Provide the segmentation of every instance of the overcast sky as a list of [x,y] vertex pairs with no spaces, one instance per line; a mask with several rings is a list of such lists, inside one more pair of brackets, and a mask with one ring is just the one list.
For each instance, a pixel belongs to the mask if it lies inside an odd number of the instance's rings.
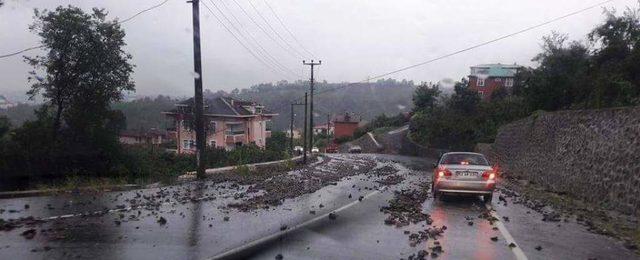
[[[301,44],[316,56],[304,55],[306,59],[322,59],[322,65],[318,67],[317,78],[331,82],[358,81],[468,47],[595,4],[603,0],[410,0],[266,0]],[[214,91],[248,87],[256,83],[298,79],[309,76],[309,67],[301,64],[302,57],[294,52],[305,52],[281,25],[263,0],[212,0],[235,25],[251,43],[245,43],[260,57],[265,57],[261,49],[252,45],[252,38],[275,59],[294,73],[276,73],[258,61],[238,43],[202,5],[201,10],[202,57],[204,87]],[[138,96],[162,94],[180,96],[193,95],[193,65],[191,5],[182,0],[169,0],[165,5],[140,15],[122,26],[126,32],[127,51],[133,55],[133,62],[136,66],[134,76]],[[437,81],[449,78],[457,80],[469,74],[469,66],[484,63],[515,63],[532,66],[531,58],[540,51],[540,39],[554,31],[568,34],[571,39],[583,40],[588,32],[603,19],[602,8],[595,8],[547,26],[442,60],[389,76],[398,79],[407,79],[417,81]],[[54,8],[59,5],[75,5],[87,10],[96,7],[108,9],[111,18],[126,18],[164,0],[5,0],[5,5],[0,8],[0,55],[37,45],[39,40],[27,27],[33,22],[33,8]],[[30,68],[23,61],[22,55],[0,59],[0,93],[15,97],[28,89],[26,78]],[[637,6],[636,0],[617,0],[604,5],[622,10],[627,6]],[[216,12],[210,0],[201,0]],[[236,4],[240,5],[250,16],[245,15]],[[225,23],[224,16],[216,13]],[[31,56],[39,51],[26,53]],[[256,26],[249,17],[261,26]]]

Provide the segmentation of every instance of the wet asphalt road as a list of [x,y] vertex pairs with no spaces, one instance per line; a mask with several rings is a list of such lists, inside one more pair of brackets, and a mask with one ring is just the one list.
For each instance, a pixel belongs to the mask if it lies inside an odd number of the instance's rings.
[[[286,200],[279,206],[242,212],[226,206],[230,203],[242,201],[262,193],[245,193],[248,187],[231,183],[191,183],[162,188],[91,195],[84,194],[0,200],[0,218],[9,219],[31,216],[46,221],[32,225],[27,225],[8,231],[0,231],[0,259],[210,259],[256,241],[256,246],[243,251],[242,257],[261,259],[273,259],[280,254],[285,259],[405,259],[422,248],[430,252],[434,240],[411,247],[405,230],[414,231],[424,229],[425,222],[399,228],[383,224],[387,216],[379,209],[394,197],[393,191],[412,187],[419,183],[430,181],[428,165],[433,161],[427,159],[382,155],[333,155],[322,158],[313,164],[312,169],[321,173],[349,169],[355,172],[364,171],[373,164],[377,167],[390,167],[405,180],[398,184],[385,186],[375,182],[377,178],[361,174],[346,177],[333,185],[328,185],[317,191]],[[591,233],[574,221],[564,222],[543,222],[542,215],[519,204],[508,203],[506,207],[494,196],[493,206],[502,226],[498,231],[487,221],[477,217],[487,209],[480,199],[472,197],[452,197],[442,201],[434,201],[429,197],[422,205],[423,212],[430,214],[435,226],[447,226],[446,230],[438,240],[444,250],[437,258],[448,259],[638,259],[637,255],[623,247],[619,241]],[[264,241],[260,239],[280,233],[283,229],[288,233],[284,236]],[[34,228],[37,234],[30,240],[21,233]],[[322,215],[335,211],[338,217],[331,219]],[[143,204],[139,202],[156,195],[152,203]],[[509,248],[508,243],[512,238],[518,248]],[[295,229],[291,229],[302,222],[306,225]],[[358,202],[360,195],[366,198]]]

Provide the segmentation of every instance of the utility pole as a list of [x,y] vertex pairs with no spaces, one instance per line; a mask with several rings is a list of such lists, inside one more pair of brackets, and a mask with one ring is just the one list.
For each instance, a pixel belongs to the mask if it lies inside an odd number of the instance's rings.
[[327,114],[327,126],[326,137],[325,152],[326,154],[326,150],[329,145],[330,135],[330,116],[331,115]]
[[291,110],[290,135],[290,154],[293,155],[293,143],[294,137],[293,139],[294,117],[294,106],[296,106],[305,105],[301,103],[292,103],[291,106]]
[[194,69],[195,73],[194,77],[195,93],[194,99],[195,107],[196,147],[197,169],[197,177],[201,179],[205,177],[205,166],[206,162],[205,149],[206,136],[204,127],[203,116],[203,101],[202,78],[201,56],[200,33],[199,2],[199,0],[191,0],[187,2],[192,4],[193,28],[194,64]]
[[309,125],[310,131],[309,144],[309,148],[313,147],[313,129],[314,123],[313,125],[314,109],[313,103],[314,93],[314,66],[319,65],[321,65],[321,61],[320,59],[317,63],[312,60],[308,63],[303,60],[303,65],[309,65],[311,69],[310,78],[310,100]]
[[294,103],[292,103],[291,106],[290,124],[290,151],[289,149],[290,155],[293,155],[293,140],[294,140],[293,136],[294,118]]
[[304,131],[303,135],[304,139],[303,150],[303,163],[306,164],[307,160],[307,141],[306,143],[307,137],[307,129],[308,131],[307,122],[307,106],[308,96],[307,92],[305,92],[304,107]]

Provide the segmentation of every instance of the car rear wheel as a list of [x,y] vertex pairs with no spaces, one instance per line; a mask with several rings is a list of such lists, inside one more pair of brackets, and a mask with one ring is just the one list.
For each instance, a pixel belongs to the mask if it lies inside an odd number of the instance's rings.
[[484,202],[487,204],[490,204],[492,202],[493,194],[494,193],[490,193],[490,194],[483,195]]
[[431,189],[433,198],[435,199],[433,200],[440,198],[441,196],[440,191],[439,193],[435,187],[435,183],[433,182],[432,181]]

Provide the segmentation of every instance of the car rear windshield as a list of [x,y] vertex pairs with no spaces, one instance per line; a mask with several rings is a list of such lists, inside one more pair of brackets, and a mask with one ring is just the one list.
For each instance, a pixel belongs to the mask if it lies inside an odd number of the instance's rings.
[[475,154],[445,154],[440,161],[440,164],[450,164],[471,165],[477,165],[488,166],[489,164],[485,157],[483,155]]

